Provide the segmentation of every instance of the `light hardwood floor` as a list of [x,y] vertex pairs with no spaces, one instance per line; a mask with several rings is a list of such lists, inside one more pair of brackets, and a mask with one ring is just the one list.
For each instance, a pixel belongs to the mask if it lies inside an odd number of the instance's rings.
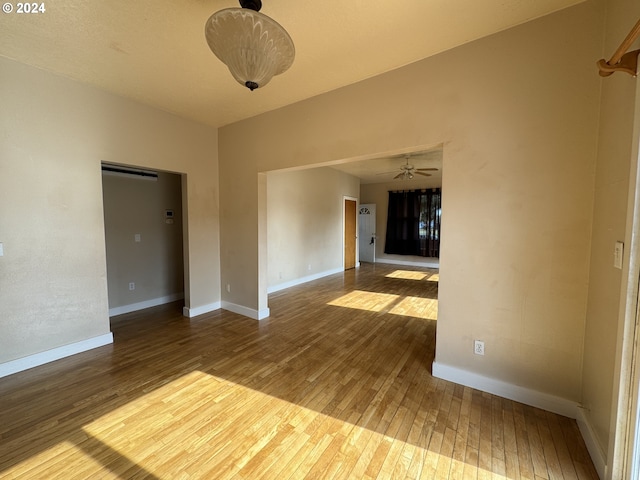
[[298,478],[393,479],[593,479],[598,478],[573,420],[431,377],[437,322],[437,272],[378,264],[359,268],[274,294],[270,297],[271,318],[258,322],[221,310],[189,320],[181,316],[181,305],[173,304],[112,318],[115,343],[0,380],[0,478],[48,479],[131,478],[166,479],[293,479]]

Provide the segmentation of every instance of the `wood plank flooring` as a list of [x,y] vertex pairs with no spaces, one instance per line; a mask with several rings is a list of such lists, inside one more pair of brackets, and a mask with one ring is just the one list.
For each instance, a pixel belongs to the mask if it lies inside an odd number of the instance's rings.
[[181,316],[181,304],[171,304],[112,318],[115,343],[0,380],[0,478],[43,479],[145,478],[150,479],[423,479],[594,479],[598,478],[573,420],[431,377],[437,322],[437,271],[383,265],[365,266],[275,294],[270,297],[271,318],[258,322],[221,310],[189,320]]

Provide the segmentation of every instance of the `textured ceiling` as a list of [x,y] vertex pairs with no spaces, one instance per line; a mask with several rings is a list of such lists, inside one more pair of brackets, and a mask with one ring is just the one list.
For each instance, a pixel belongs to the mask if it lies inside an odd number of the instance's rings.
[[211,53],[204,38],[204,23],[214,11],[239,5],[233,0],[52,0],[44,2],[46,12],[34,14],[0,13],[0,55],[41,68],[215,127],[241,120],[402,66],[476,39],[578,3],[583,0],[359,0],[298,0],[294,1],[264,0],[261,12],[273,18],[287,29],[296,44],[296,58],[292,68],[263,88],[251,92],[235,82],[224,65]]

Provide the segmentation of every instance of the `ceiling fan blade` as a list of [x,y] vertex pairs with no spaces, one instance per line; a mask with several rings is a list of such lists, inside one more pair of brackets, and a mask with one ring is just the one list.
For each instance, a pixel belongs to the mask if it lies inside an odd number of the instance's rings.
[[415,170],[419,171],[436,171],[439,169],[435,168],[419,168]]
[[386,175],[390,174],[395,173],[398,171],[396,170],[393,171],[377,173],[376,175]]
[[406,174],[403,172],[393,177],[393,179],[397,179],[404,176]]
[[432,176],[431,174],[425,173],[418,171],[414,171],[414,173],[420,175],[425,176],[429,177],[427,176]]

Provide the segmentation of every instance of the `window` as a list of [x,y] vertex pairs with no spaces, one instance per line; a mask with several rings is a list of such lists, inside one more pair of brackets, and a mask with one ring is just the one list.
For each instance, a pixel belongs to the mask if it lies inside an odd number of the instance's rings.
[[395,192],[389,192],[389,199],[385,248],[385,253],[389,254],[412,255],[427,257],[439,257],[441,208],[441,189],[435,189]]

